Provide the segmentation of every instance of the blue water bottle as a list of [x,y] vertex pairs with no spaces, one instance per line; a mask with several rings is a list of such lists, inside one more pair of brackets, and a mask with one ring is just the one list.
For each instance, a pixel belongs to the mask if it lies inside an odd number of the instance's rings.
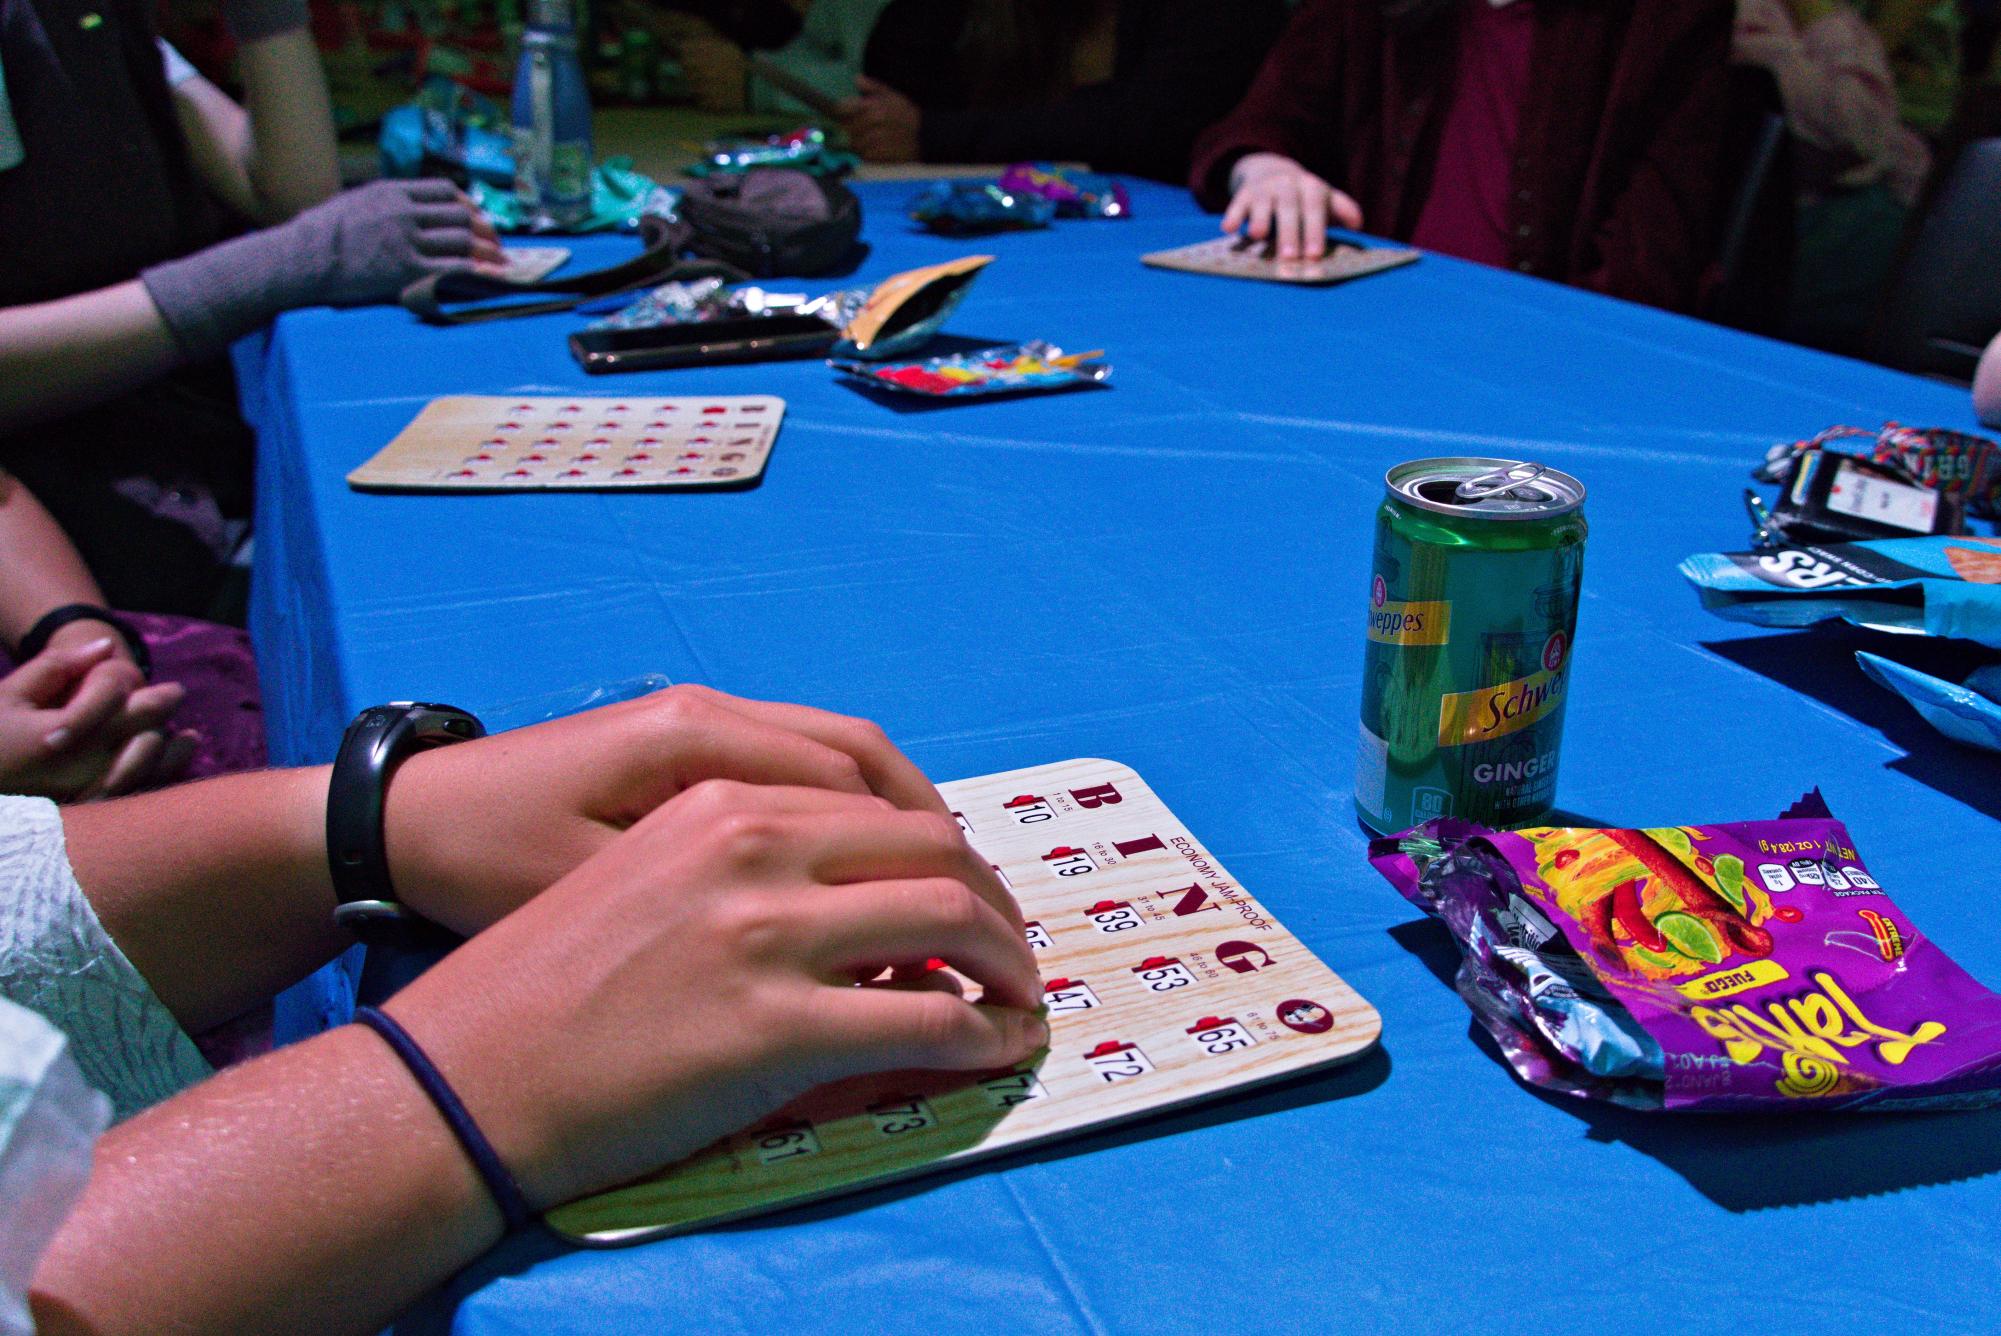
[[592,157],[591,112],[587,85],[579,59],[574,14],[570,0],[530,0],[512,94],[516,192],[532,225],[568,229],[581,225],[591,214]]

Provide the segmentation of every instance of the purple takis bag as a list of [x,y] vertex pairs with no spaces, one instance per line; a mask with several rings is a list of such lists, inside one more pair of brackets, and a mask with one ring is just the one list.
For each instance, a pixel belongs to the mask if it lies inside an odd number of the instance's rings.
[[1370,861],[1409,899],[1446,924],[1463,951],[1459,988],[1522,1079],[1545,1087],[1633,1106],[1682,1110],[1958,1108],[2001,1102],[2001,1000],[1943,954],[1893,904],[1816,792],[1776,821],[1630,830],[1535,828],[1503,833],[1447,819],[1372,843]]

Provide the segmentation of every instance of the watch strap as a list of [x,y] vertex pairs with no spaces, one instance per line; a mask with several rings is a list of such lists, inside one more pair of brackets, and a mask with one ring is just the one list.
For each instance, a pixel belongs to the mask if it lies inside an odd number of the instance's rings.
[[416,750],[484,736],[484,726],[470,713],[448,705],[417,702],[397,702],[364,710],[347,729],[329,781],[326,828],[330,874],[337,901],[336,918],[365,941],[383,935],[407,936],[408,927],[425,922],[401,906],[390,873],[384,829],[387,785],[395,766]]

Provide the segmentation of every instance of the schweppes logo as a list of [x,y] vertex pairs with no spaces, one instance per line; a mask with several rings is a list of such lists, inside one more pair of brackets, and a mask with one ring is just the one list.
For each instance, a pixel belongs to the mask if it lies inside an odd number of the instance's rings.
[[1451,605],[1448,601],[1386,602],[1373,603],[1369,610],[1367,638],[1370,642],[1401,646],[1433,646],[1446,644],[1448,639]]
[[1561,706],[1567,686],[1567,665],[1474,691],[1446,694],[1441,699],[1438,743],[1441,747],[1473,744],[1505,736],[1533,724]]

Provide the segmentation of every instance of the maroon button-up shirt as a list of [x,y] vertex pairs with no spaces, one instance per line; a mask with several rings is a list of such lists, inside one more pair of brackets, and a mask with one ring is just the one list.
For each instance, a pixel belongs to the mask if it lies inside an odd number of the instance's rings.
[[[1732,0],[1536,0],[1529,85],[1509,172],[1506,263],[1519,270],[1672,310],[1695,310],[1712,281],[1716,248],[1760,109],[1733,98],[1728,65],[1733,9]],[[1371,232],[1409,241],[1434,191],[1464,185],[1437,178],[1441,135],[1456,80],[1460,8],[1429,22],[1400,27],[1384,16],[1379,0],[1306,0],[1236,110],[1203,133],[1195,148],[1190,185],[1206,207],[1227,203],[1230,168],[1246,152],[1285,154],[1356,198]]]

